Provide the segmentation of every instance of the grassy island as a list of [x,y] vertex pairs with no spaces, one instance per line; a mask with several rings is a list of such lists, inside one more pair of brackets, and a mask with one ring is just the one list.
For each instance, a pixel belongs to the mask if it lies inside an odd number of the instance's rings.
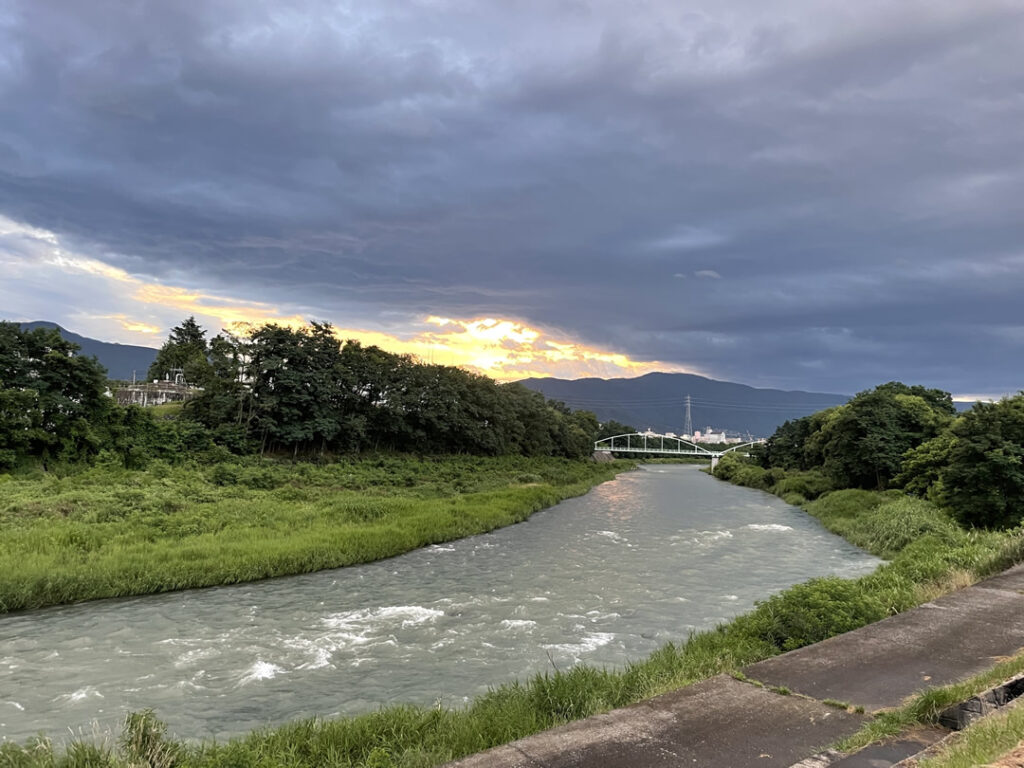
[[147,594],[188,588],[237,583],[374,561],[424,546],[487,531],[521,521],[567,497],[578,495],[634,465],[630,462],[597,463],[556,458],[381,455],[322,464],[239,460],[208,465],[172,466],[156,460],[143,471],[101,464],[63,476],[38,472],[0,479],[0,613],[97,598]]

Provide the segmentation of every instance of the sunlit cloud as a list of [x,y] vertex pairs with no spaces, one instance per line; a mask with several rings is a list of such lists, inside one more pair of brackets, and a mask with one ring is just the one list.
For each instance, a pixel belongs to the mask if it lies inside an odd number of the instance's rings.
[[997,402],[1005,398],[1010,397],[1016,393],[994,393],[976,394],[972,393],[970,394],[953,394],[952,398],[954,402],[963,403],[988,402],[989,403]]
[[516,320],[493,318],[465,319],[429,316],[409,323],[413,327],[408,335],[364,330],[338,329],[339,335],[377,345],[388,350],[415,356],[423,361],[458,366],[502,380],[552,376],[565,378],[637,376],[656,371],[695,372],[681,366],[658,361],[638,361],[624,354],[581,343]]
[[161,334],[163,330],[160,326],[132,319],[126,315],[120,314],[98,315],[92,316],[98,320],[113,320],[118,322],[122,328],[130,332],[151,335]]
[[[5,278],[0,285],[0,305],[9,316],[24,320],[51,319],[74,331],[105,340],[157,346],[172,326],[191,314],[213,334],[225,329],[238,333],[268,323],[300,328],[311,319],[331,321],[330,311],[291,308],[178,285],[168,285],[108,264],[101,259],[70,250],[56,234],[0,217],[0,266]],[[688,368],[659,361],[638,361],[623,353],[583,343],[557,331],[539,327],[518,319],[489,317],[465,318],[430,315],[408,317],[398,328],[376,329],[346,322],[336,325],[335,334],[342,340],[350,339],[416,358],[424,362],[458,366],[505,381],[531,377],[555,376],[564,378],[636,376],[655,371],[696,372]]]

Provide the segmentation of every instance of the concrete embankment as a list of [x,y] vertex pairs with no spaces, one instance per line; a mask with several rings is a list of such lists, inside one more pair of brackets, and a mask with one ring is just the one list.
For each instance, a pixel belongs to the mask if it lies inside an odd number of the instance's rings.
[[[907,697],[925,689],[965,680],[1024,648],[1024,564],[998,576],[880,622],[744,668],[749,683],[724,675],[621,709],[562,726],[451,764],[452,768],[618,768],[696,766],[787,768],[813,756],[829,744],[857,732],[876,710],[898,707]],[[912,734],[903,747],[886,747],[894,752],[890,761],[868,762],[851,758],[815,763],[835,766],[890,765],[922,743],[935,739],[939,733]],[[826,704],[826,699],[865,709],[865,715]],[[790,690],[795,696],[772,691]]]

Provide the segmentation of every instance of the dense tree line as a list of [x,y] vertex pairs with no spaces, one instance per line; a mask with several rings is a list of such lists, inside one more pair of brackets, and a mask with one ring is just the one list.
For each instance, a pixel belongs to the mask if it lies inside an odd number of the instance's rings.
[[1010,527],[1024,522],[1024,393],[995,403],[977,403],[972,409],[958,416],[948,392],[891,382],[854,396],[847,404],[784,423],[755,454],[763,469],[818,473],[832,488],[901,489],[945,505],[962,524],[989,527]]
[[314,323],[299,329],[266,324],[243,336],[222,333],[210,339],[192,317],[172,330],[149,372],[149,379],[173,378],[178,373],[202,391],[186,403],[182,417],[172,424],[152,417],[148,410],[118,407],[106,391],[105,372],[95,359],[76,355],[77,347],[52,330],[22,331],[16,323],[0,323],[0,466],[11,466],[28,457],[69,461],[87,458],[102,449],[114,450],[131,467],[175,451],[207,451],[216,445],[236,453],[286,452],[294,456],[374,450],[449,453],[547,455],[576,458],[588,455],[602,428],[592,413],[574,411],[518,384],[506,384],[450,366],[431,365],[354,341],[340,342],[329,324]]

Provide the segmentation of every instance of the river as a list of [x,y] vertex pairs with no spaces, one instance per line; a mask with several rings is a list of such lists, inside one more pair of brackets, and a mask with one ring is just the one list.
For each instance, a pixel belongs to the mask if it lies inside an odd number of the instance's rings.
[[89,603],[0,617],[0,737],[19,741],[42,731],[53,737],[117,730],[125,712],[152,707],[176,735],[189,738],[222,737],[300,717],[360,713],[398,702],[458,706],[494,684],[577,663],[617,666],[750,609],[755,601],[808,578],[833,574],[850,578],[872,571],[879,561],[824,530],[815,520],[771,495],[715,481],[691,465],[647,465],[507,528],[370,564],[243,585]]

